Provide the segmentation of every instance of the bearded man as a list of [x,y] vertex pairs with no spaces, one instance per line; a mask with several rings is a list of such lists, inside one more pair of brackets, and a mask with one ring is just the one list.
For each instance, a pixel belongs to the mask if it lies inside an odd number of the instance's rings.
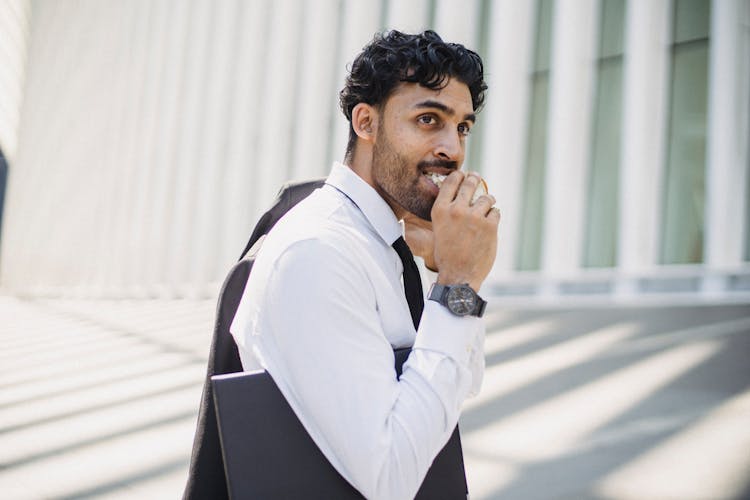
[[[285,215],[268,234],[257,257],[231,329],[245,370],[266,368],[320,450],[340,474],[366,498],[389,500],[414,497],[433,460],[454,431],[463,401],[479,390],[484,368],[483,346],[485,329],[481,316],[486,304],[477,293],[491,268],[496,254],[499,217],[493,197],[486,194],[473,199],[481,180],[478,174],[461,172],[468,137],[484,99],[483,67],[479,55],[458,44],[446,43],[432,30],[414,36],[393,31],[375,37],[355,59],[340,96],[341,107],[350,124],[350,135],[343,163],[335,163],[325,184]],[[419,288],[418,275],[409,248],[438,275],[425,300]],[[394,371],[394,349],[412,346],[400,377]]]

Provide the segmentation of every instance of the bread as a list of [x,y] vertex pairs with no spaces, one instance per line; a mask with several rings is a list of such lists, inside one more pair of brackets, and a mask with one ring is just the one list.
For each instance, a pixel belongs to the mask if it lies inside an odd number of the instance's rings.
[[[473,196],[470,204],[474,204],[481,195],[488,194],[488,187],[484,179],[480,178],[480,182],[477,187]],[[430,180],[440,188],[443,182],[447,176],[435,173],[426,174]]]

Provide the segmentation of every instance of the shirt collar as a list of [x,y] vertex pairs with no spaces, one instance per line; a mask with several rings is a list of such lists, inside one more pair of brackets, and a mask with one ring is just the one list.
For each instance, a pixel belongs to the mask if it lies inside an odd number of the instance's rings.
[[349,167],[339,162],[334,162],[331,172],[325,183],[336,188],[348,197],[360,210],[381,238],[390,246],[402,233],[402,227],[391,208],[377,192]]

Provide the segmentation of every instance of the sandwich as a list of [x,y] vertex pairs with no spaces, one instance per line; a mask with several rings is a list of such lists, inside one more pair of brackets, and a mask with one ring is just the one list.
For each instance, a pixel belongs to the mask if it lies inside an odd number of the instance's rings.
[[[479,197],[485,194],[488,194],[488,187],[484,179],[480,178],[480,182],[477,187],[470,203],[472,205],[476,202]],[[430,173],[426,175],[439,189],[447,176],[435,173]]]

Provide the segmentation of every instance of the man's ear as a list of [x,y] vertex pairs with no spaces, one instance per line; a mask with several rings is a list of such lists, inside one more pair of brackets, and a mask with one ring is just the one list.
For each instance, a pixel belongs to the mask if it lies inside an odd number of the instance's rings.
[[364,103],[358,103],[352,110],[352,117],[351,122],[353,130],[359,138],[366,142],[374,142],[377,130],[378,118],[377,110],[371,105]]

